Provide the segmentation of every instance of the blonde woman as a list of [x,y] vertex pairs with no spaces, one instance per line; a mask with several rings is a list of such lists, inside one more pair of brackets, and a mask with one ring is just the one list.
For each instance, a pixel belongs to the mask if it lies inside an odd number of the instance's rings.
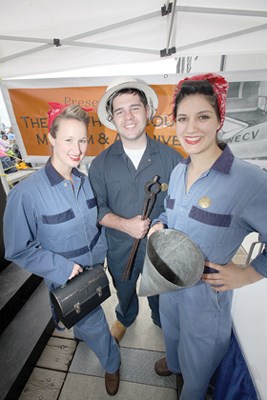
[[[87,131],[89,120],[89,115],[85,110],[76,105],[68,106],[50,102],[51,108],[48,113],[48,122],[49,128],[48,139],[52,146],[52,155],[43,169],[37,172],[14,187],[9,194],[4,217],[4,234],[6,254],[7,259],[39,276],[44,277],[47,285],[50,290],[65,283],[76,275],[83,271],[83,267],[105,262],[107,246],[104,233],[97,224],[97,215],[96,202],[88,178],[77,169],[86,153],[87,147]],[[103,309],[99,306],[74,326],[74,333],[75,337],[85,342],[95,353],[101,365],[106,372],[105,379],[106,389],[109,395],[115,395],[118,389],[120,377],[119,373],[120,355],[117,343],[110,333]]]

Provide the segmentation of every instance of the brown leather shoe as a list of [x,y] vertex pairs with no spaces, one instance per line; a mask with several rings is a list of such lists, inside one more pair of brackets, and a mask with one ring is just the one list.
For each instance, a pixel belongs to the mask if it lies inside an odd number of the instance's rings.
[[118,343],[122,340],[126,332],[126,328],[127,329],[120,321],[116,320],[113,324],[111,328],[111,335],[115,338]]
[[112,396],[116,395],[117,391],[118,392],[120,380],[120,374],[119,369],[116,373],[112,374],[106,372],[105,377],[105,385],[107,393]]
[[168,368],[167,366],[167,362],[165,357],[159,360],[155,363],[154,368],[155,372],[160,376],[169,376],[173,374]]

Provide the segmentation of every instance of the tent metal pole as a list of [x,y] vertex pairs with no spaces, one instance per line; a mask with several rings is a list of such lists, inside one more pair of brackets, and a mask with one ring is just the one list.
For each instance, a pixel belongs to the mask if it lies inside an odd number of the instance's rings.
[[169,29],[168,40],[167,38],[166,53],[168,54],[169,52],[170,44],[172,33],[174,20],[174,16],[176,11],[176,0],[174,0],[172,5],[171,18]]
[[222,55],[221,58],[220,67],[220,71],[224,71],[225,70],[226,62],[226,57],[227,57],[226,55]]
[[193,49],[196,47],[200,47],[204,45],[213,43],[217,42],[236,37],[244,35],[262,30],[266,30],[267,28],[267,24],[263,24],[255,27],[250,28],[237,31],[227,34],[219,36],[209,39],[197,42],[191,43],[187,45],[181,46],[176,48],[176,52],[188,50]]
[[162,16],[165,16],[171,13],[171,18],[168,33],[167,44],[165,49],[160,50],[160,56],[163,57],[169,56],[174,53],[176,52],[176,48],[174,46],[170,48],[170,44],[171,40],[173,27],[174,21],[174,16],[176,12],[176,0],[172,1],[174,2],[167,2],[167,7],[165,4],[161,9]]

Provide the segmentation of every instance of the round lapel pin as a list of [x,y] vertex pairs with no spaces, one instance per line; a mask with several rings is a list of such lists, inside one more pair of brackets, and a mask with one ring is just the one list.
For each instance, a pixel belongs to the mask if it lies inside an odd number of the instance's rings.
[[209,197],[205,196],[201,198],[198,201],[199,206],[202,208],[209,208],[211,205],[211,199]]

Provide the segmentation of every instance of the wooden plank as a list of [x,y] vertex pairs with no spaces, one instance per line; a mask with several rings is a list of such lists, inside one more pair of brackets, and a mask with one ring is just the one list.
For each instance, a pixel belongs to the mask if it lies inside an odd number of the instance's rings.
[[60,331],[56,329],[53,331],[52,335],[53,337],[57,337],[69,339],[74,339],[73,328],[69,329],[66,328],[65,330],[61,331]]
[[53,400],[57,400],[58,397],[66,377],[66,373],[57,371],[50,370],[46,370],[41,368],[35,367],[26,385],[19,398],[19,400],[29,400],[38,399]]
[[36,365],[39,367],[61,371],[67,371],[69,367],[75,351],[77,344],[75,340],[65,339],[55,337],[51,337],[48,342],[43,352]]
[[[91,376],[80,374],[76,374],[68,373],[67,377],[59,397],[59,400],[109,400],[113,398],[107,394],[105,387],[105,383],[104,379],[96,376]],[[114,399],[117,400],[161,400],[165,399],[170,400],[177,400],[177,393],[176,389],[151,385],[145,385],[127,381],[121,380],[119,390]],[[154,374],[153,367],[151,372]]]

